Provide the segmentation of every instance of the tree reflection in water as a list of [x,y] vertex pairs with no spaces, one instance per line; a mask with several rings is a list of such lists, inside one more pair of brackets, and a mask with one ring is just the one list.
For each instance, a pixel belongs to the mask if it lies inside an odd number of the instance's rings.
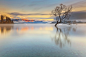
[[62,28],[58,28],[56,25],[55,27],[57,30],[55,35],[53,39],[52,39],[55,43],[55,44],[60,46],[61,49],[63,47],[67,44],[71,46],[71,42],[69,38],[68,38],[70,31],[74,31],[75,33],[76,29],[71,27]]
[[14,27],[12,26],[0,26],[0,33],[3,34],[7,33]]

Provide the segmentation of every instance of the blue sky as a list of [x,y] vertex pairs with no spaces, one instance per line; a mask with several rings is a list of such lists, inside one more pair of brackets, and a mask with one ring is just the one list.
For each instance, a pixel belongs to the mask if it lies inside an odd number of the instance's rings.
[[[69,5],[73,5],[74,8],[73,11],[84,11],[86,8],[85,4],[86,6],[85,2],[86,2],[85,0],[0,0],[0,14],[9,15],[7,16],[12,16],[14,15],[10,15],[7,13],[14,13],[27,14],[34,14],[38,13],[45,14],[50,14],[53,9],[57,6],[62,3],[68,6]],[[19,14],[18,16],[14,16],[15,17],[19,17]],[[47,19],[49,17],[48,15]],[[83,4],[83,5],[82,6],[82,4]],[[81,10],[81,8],[82,8],[82,9]],[[26,17],[26,16],[25,15],[25,17]],[[40,17],[41,17],[41,16],[40,15]],[[35,18],[35,17],[34,16],[34,18]]]

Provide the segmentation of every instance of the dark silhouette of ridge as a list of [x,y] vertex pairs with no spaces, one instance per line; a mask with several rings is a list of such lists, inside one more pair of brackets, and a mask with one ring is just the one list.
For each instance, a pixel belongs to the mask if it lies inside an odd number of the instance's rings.
[[5,21],[4,18],[5,16],[1,15],[1,19],[0,24],[13,24],[14,23],[10,18],[6,16],[6,19]]

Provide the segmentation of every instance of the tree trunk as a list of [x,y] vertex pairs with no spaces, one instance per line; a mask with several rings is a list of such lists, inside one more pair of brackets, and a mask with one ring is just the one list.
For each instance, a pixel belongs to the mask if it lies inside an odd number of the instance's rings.
[[58,23],[61,23],[61,21],[62,23],[61,18],[59,14],[60,22]]
[[56,27],[58,23],[58,20],[55,25]]

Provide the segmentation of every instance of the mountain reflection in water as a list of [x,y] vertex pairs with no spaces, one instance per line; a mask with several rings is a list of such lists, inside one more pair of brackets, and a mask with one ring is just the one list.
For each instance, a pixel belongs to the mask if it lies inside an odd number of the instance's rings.
[[13,30],[13,26],[0,26],[0,34],[4,34],[9,33],[12,28]]

